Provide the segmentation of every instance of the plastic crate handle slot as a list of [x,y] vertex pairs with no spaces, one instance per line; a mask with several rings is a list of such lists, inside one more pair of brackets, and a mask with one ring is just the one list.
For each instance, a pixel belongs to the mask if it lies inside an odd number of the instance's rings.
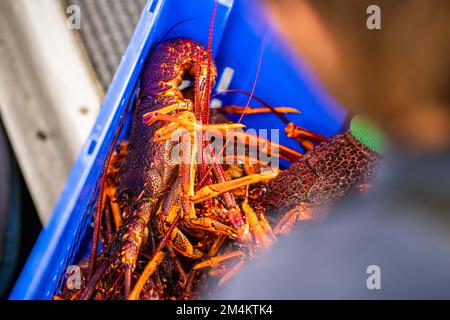
[[88,143],[89,147],[87,149],[87,155],[90,156],[92,155],[97,145],[97,139],[93,139]]

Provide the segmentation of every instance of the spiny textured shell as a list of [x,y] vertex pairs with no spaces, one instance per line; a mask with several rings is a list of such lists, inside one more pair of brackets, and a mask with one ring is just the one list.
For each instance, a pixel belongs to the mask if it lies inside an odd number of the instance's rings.
[[[172,79],[181,78],[183,72],[193,67],[195,63],[199,63],[203,66],[207,66],[208,60],[208,53],[206,49],[195,41],[188,39],[175,39],[159,45],[146,62],[141,77],[141,85],[139,95],[141,103],[137,106],[134,114],[128,149],[121,171],[118,196],[126,192],[132,199],[138,197],[144,190],[147,197],[154,199],[164,192],[172,183],[176,175],[176,165],[170,155],[175,142],[169,140],[165,142],[153,142],[154,133],[163,125],[159,121],[149,126],[143,123],[143,115],[148,112],[154,111],[171,104],[175,103],[179,100],[178,96],[167,94],[167,90],[172,88]],[[197,61],[198,56],[202,61]]]
[[280,173],[277,178],[270,182],[260,200],[265,207],[280,208],[290,208],[301,203],[324,204],[337,200],[347,195],[349,191],[359,185],[370,181],[381,162],[380,156],[356,140],[350,133],[346,132],[335,136],[323,142],[308,152],[297,163],[292,164],[290,168]]

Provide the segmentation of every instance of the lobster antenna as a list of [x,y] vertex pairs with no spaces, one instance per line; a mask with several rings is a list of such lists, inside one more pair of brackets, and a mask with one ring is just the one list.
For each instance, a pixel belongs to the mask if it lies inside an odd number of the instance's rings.
[[[254,94],[262,63],[263,54],[264,54],[266,40],[266,36],[264,36],[263,40],[259,57],[257,69],[255,74],[255,78],[253,82],[252,89],[250,93],[249,98],[243,112],[240,117],[238,124],[242,122],[243,117],[245,113],[248,108]],[[215,155],[215,158],[220,158],[222,155],[228,144],[233,136],[231,135],[232,136],[228,137],[223,146],[217,155]],[[210,166],[207,172],[203,176],[200,180],[200,186],[204,182],[208,175],[212,170],[213,166]]]
[[256,88],[256,86],[260,71],[262,63],[263,56],[266,44],[266,39],[267,41],[266,34],[263,39],[260,53],[256,72],[249,98],[243,112],[240,117],[238,123],[239,124],[241,123],[246,111],[248,109]]
[[123,127],[127,114],[130,109],[132,104],[133,98],[136,94],[138,90],[137,83],[130,97],[118,126],[117,131],[114,137],[111,147],[109,151],[102,170],[100,178],[99,199],[94,211],[94,228],[92,240],[91,255],[89,260],[89,264],[88,279],[90,280],[93,276],[95,267],[97,263],[97,258],[99,242],[100,228],[102,218],[103,210],[103,196],[107,171],[109,167],[114,149],[117,143],[118,139]]
[[208,53],[208,66],[206,78],[206,82],[204,102],[202,110],[202,123],[205,124],[209,122],[209,108],[211,92],[211,80],[212,58],[212,46],[214,26],[217,12],[219,3],[219,1],[215,0],[215,2],[209,28],[208,41],[208,45],[207,49]]
[[163,35],[152,47],[153,48],[155,48],[159,46],[169,35],[169,34],[179,26],[187,22],[198,20],[195,18],[186,18],[182,20],[181,20],[176,23],[166,31]]
[[[200,85],[199,81],[200,67],[200,62],[196,71],[196,88],[195,92],[196,108],[196,117],[200,120],[203,125],[209,123],[209,107],[211,96],[211,79],[212,57],[212,45],[214,26],[217,11],[219,3],[218,0],[216,0],[214,4],[214,8],[213,10],[208,33],[208,42],[207,47],[208,57],[208,63],[205,88],[204,92],[204,96],[200,97]],[[207,172],[206,164],[203,158],[203,155],[205,144],[201,135],[199,147],[201,149],[199,150],[201,166],[201,177],[206,178],[210,171]],[[202,56],[197,58],[201,60]],[[203,181],[205,179],[200,179]]]
[[[197,63],[195,72],[194,101],[195,106],[194,107],[195,115],[197,119],[197,121],[201,121],[202,110],[202,102],[201,100],[202,98],[200,94],[200,85],[201,87],[200,80],[200,76],[201,68],[200,63]],[[200,55],[202,50],[198,49],[197,50],[197,57],[200,61],[201,58]]]
[[261,98],[250,92],[242,90],[236,89],[227,89],[229,90],[224,90],[217,93],[212,96],[213,97],[228,93],[240,93],[248,96],[256,100],[272,111],[275,115],[279,117],[282,122],[287,125],[291,122],[286,118],[286,116],[278,111],[271,105]]

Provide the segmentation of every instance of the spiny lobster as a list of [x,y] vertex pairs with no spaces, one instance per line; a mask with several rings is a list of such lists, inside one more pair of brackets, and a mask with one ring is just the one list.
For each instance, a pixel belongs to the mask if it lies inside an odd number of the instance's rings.
[[[137,297],[137,293],[131,292],[132,276],[142,244],[145,240],[151,216],[157,216],[159,231],[164,237],[149,263],[152,267],[147,273],[147,277],[153,273],[165,255],[160,252],[166,242],[185,257],[196,259],[202,257],[202,252],[193,246],[188,238],[176,224],[180,219],[183,227],[190,230],[203,230],[232,238],[249,239],[249,229],[230,191],[238,186],[269,180],[274,176],[255,174],[237,182],[227,183],[220,163],[213,163],[214,172],[217,183],[205,186],[195,193],[197,149],[202,150],[203,142],[197,143],[197,132],[212,128],[224,131],[244,127],[239,124],[208,124],[208,117],[205,110],[209,110],[209,97],[217,73],[209,52],[197,42],[189,39],[175,39],[159,45],[146,62],[141,78],[141,86],[126,154],[119,175],[119,183],[116,194],[117,202],[124,213],[124,220],[109,247],[100,257],[101,263],[95,272],[90,272],[90,281],[78,297],[84,299],[91,297],[95,286],[107,269],[117,269],[124,273],[124,297]],[[223,194],[227,212],[227,220],[231,221],[231,226],[220,221],[210,214],[198,216],[199,211],[194,207],[194,203],[203,202],[205,197],[211,198]],[[187,72],[194,78],[196,83],[196,92],[194,101],[184,98],[183,94],[178,88]],[[176,163],[173,158],[172,150],[179,141],[166,138],[181,127],[185,130],[179,137],[188,147],[182,150],[181,163]],[[96,263],[96,248],[94,244],[91,258],[90,269],[94,270]],[[197,120],[201,120],[203,125],[199,126]],[[162,120],[170,124],[163,125]]]
[[[373,175],[381,159],[374,150],[361,143],[350,131],[328,139],[293,125],[287,127],[290,136],[297,138],[308,151],[304,156],[280,145],[280,155],[290,160],[301,158],[279,175],[254,173],[227,181],[227,175],[217,158],[222,155],[214,155],[200,134],[205,130],[214,129],[224,133],[244,127],[238,123],[210,123],[209,100],[217,72],[211,56],[211,36],[207,49],[195,41],[188,39],[175,39],[163,43],[154,50],[145,64],[140,81],[141,85],[134,114],[128,146],[118,153],[123,160],[119,171],[113,161],[107,165],[115,170],[117,183],[107,182],[99,200],[101,212],[109,198],[108,208],[112,213],[117,230],[97,260],[97,239],[101,223],[100,214],[96,215],[96,226],[86,286],[72,298],[90,299],[96,291],[100,298],[113,298],[138,299],[144,297],[164,297],[162,280],[157,269],[164,265],[163,271],[168,274],[175,270],[179,275],[179,281],[185,290],[177,296],[188,297],[197,271],[205,268],[214,267],[213,273],[222,275],[221,284],[242,268],[244,260],[262,248],[270,247],[276,240],[277,235],[289,232],[298,220],[311,217],[314,208],[344,197],[351,188],[363,186]],[[187,74],[194,78],[195,86],[193,97],[178,88]],[[144,256],[147,262],[132,289],[134,275],[140,256]],[[206,258],[198,263],[186,263],[192,267],[189,275],[184,272],[185,263],[180,262],[177,253],[191,260]],[[172,149],[181,142],[186,146],[181,152],[181,163],[174,161]],[[247,187],[246,197],[238,201],[232,192],[241,187]],[[267,218],[275,208],[282,214],[276,225]],[[218,255],[227,239],[236,240],[225,253]],[[222,264],[239,258],[238,263],[223,272]],[[227,108],[228,112],[258,112],[253,109]],[[259,111],[292,112],[292,109],[268,108]],[[208,171],[204,157],[206,153],[214,160]],[[248,195],[249,184],[258,184]],[[199,239],[197,244],[192,243],[192,238]],[[179,140],[172,139],[175,132]],[[243,133],[243,140],[250,138]]]
[[[382,133],[371,123],[361,117],[357,116],[352,119],[349,130],[327,139],[289,122],[285,129],[289,136],[298,140],[301,145],[309,149],[301,158],[266,184],[252,189],[252,195],[241,205],[249,218],[258,217],[260,221],[252,224],[257,241],[255,245],[264,250],[272,246],[278,236],[289,234],[295,225],[300,221],[315,219],[321,216],[335,203],[353,191],[365,192],[370,187],[370,183],[382,164],[384,140]],[[211,274],[222,273],[223,264],[229,260],[239,259],[222,283],[242,268],[246,255],[240,250],[228,251],[222,255],[213,257],[194,266],[194,270],[215,267]],[[242,109],[227,109],[227,112],[243,112]],[[271,108],[262,112],[275,111]],[[247,214],[252,211],[252,215]]]

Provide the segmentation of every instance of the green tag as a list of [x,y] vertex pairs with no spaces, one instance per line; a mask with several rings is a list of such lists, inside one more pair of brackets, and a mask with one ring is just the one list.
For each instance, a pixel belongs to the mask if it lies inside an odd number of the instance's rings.
[[350,127],[350,132],[357,140],[370,149],[378,153],[382,154],[385,150],[385,146],[386,142],[384,134],[375,124],[365,118],[361,116],[356,116],[351,120]]

